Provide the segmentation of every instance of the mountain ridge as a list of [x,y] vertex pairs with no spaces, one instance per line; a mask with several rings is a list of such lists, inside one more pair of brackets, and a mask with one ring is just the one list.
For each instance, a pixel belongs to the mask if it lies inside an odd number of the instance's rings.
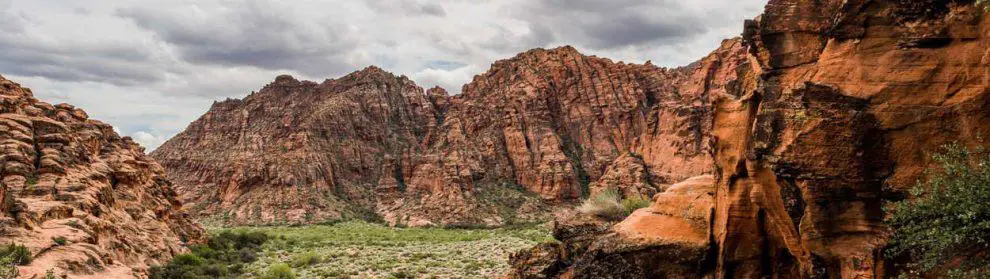
[[[384,217],[389,223],[418,225],[467,223],[504,224],[508,218],[546,215],[549,204],[572,201],[589,193],[610,162],[624,153],[644,152],[646,161],[624,160],[628,164],[653,165],[623,167],[655,170],[648,193],[656,192],[658,185],[698,174],[702,171],[664,165],[667,158],[693,158],[686,162],[704,170],[704,152],[679,152],[672,149],[661,150],[635,141],[645,134],[667,144],[680,140],[675,134],[654,138],[653,135],[677,133],[671,129],[646,131],[648,122],[658,126],[661,115],[694,123],[693,138],[675,144],[692,144],[691,151],[704,148],[704,109],[696,85],[683,85],[693,90],[684,96],[674,88],[692,68],[667,69],[648,64],[629,64],[582,54],[572,47],[536,48],[493,63],[491,68],[463,86],[461,94],[449,95],[441,88],[422,89],[406,76],[396,76],[375,65],[319,84],[281,75],[260,90],[234,102],[218,103],[187,129],[150,154],[164,164],[194,213],[200,206],[228,212],[233,204],[258,204],[236,200],[256,186],[283,184],[283,178],[300,179],[325,196],[346,196],[367,213]],[[248,128],[257,142],[270,143],[268,139],[294,136],[314,140],[295,142],[312,153],[346,154],[355,160],[325,156],[292,155],[322,166],[300,173],[308,165],[268,171],[279,179],[264,175],[259,183],[250,179],[227,181],[217,175],[210,175],[222,181],[194,181],[186,178],[192,174],[224,172],[235,173],[239,165],[212,161],[207,157],[228,156],[227,148],[241,150],[252,164],[279,165],[256,155],[265,147],[244,145],[241,136],[231,136],[245,130],[218,122],[224,130],[211,131],[207,122],[220,116],[224,123],[282,121],[294,128],[265,127]],[[507,209],[478,199],[476,186],[509,191],[513,205],[521,208]],[[314,222],[343,217],[335,213],[317,217],[292,216],[292,222]],[[199,163],[190,163],[186,150],[208,150],[215,154],[196,159]],[[607,137],[595,136],[592,126],[620,127]],[[216,194],[221,188],[242,189],[238,186],[220,186],[216,184],[253,184],[242,192]],[[247,209],[241,208],[232,219],[253,224]],[[292,152],[287,142],[285,147],[266,149],[269,155],[280,156]],[[320,211],[340,207],[321,203]],[[376,132],[363,135],[358,125]],[[367,145],[375,147],[365,152],[355,152]],[[208,137],[224,137],[228,140],[203,140]],[[348,93],[362,98],[358,100],[345,97]],[[737,40],[728,40],[725,45],[739,44]],[[277,202],[263,207],[283,207]],[[610,177],[625,173],[616,169]],[[273,215],[261,224],[278,219]],[[314,184],[312,176],[324,180]],[[190,194],[194,188],[206,192]],[[613,119],[612,115],[623,115],[621,120]],[[369,179],[357,178],[371,172]],[[279,107],[290,106],[294,112]],[[267,107],[260,100],[271,102]]]

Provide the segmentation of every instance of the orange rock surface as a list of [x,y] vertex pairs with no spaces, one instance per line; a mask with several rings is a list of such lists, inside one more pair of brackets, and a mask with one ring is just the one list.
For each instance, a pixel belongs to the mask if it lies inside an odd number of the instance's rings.
[[37,100],[29,90],[0,76],[0,153],[2,168],[0,190],[0,244],[26,245],[34,257],[30,265],[18,266],[21,278],[41,278],[49,269],[59,276],[66,275],[72,278],[110,278],[145,277],[148,266],[165,264],[174,255],[187,252],[185,244],[204,241],[204,231],[181,211],[181,204],[159,165],[144,153],[144,149],[127,137],[120,137],[111,126],[89,118],[85,112],[67,104],[52,105]]
[[761,74],[755,89],[742,95],[714,96],[714,155],[717,190],[713,236],[718,246],[716,276],[728,278],[883,278],[886,274],[881,248],[885,245],[886,232],[882,207],[885,200],[900,199],[930,166],[929,157],[940,145],[955,141],[968,145],[988,145],[977,138],[990,132],[990,38],[990,19],[983,9],[966,1],[773,1],[759,19],[747,23],[744,39]]

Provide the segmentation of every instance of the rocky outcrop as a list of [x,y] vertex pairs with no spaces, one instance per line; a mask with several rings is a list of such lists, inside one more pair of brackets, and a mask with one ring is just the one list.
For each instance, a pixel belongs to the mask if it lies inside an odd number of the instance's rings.
[[[574,48],[535,49],[495,63],[487,73],[475,77],[457,96],[448,96],[441,87],[425,91],[408,80],[372,67],[341,78],[320,83],[298,81],[286,76],[241,100],[229,100],[215,104],[209,112],[151,154],[162,163],[192,212],[229,223],[316,222],[352,217],[379,215],[392,224],[414,225],[497,224],[540,219],[549,212],[547,205],[575,201],[594,188],[614,187],[651,195],[666,184],[710,171],[710,93],[736,90],[736,66],[745,63],[745,51],[738,40],[729,40],[717,53],[692,66],[672,70],[646,65],[627,64],[579,54]],[[636,182],[633,188],[625,187],[626,182]]]
[[[883,250],[889,233],[882,223],[884,202],[909,198],[905,190],[923,177],[924,170],[931,168],[930,155],[943,144],[954,142],[973,147],[990,145],[981,139],[990,129],[990,18],[985,7],[974,5],[974,1],[836,1],[770,0],[763,15],[746,23],[743,42],[749,54],[721,77],[732,80],[722,91],[711,91],[714,182],[710,189],[714,200],[707,230],[687,230],[697,217],[644,218],[645,209],[604,233],[594,243],[624,243],[606,240],[626,233],[650,239],[669,239],[687,235],[696,245],[677,246],[693,252],[676,254],[650,253],[663,258],[652,263],[641,261],[640,254],[621,249],[589,249],[582,258],[596,254],[597,261],[580,261],[565,269],[557,261],[550,273],[517,268],[517,274],[545,274],[522,278],[580,278],[580,270],[596,270],[596,276],[630,278],[677,277],[669,274],[648,274],[641,271],[673,270],[693,265],[664,265],[655,263],[680,263],[684,259],[702,259],[695,274],[686,268],[681,275],[722,278],[883,278],[898,274],[897,266],[883,259]],[[652,208],[662,204],[674,208],[687,202],[681,199],[668,199],[662,191]],[[552,253],[530,253],[526,261],[543,267],[553,257],[533,258]],[[643,229],[629,224],[651,224],[651,219],[667,220],[666,225]]]
[[795,278],[879,278],[888,274],[881,252],[886,236],[882,206],[885,200],[904,198],[904,189],[913,185],[930,165],[929,154],[943,144],[955,141],[968,145],[981,145],[979,137],[990,132],[990,83],[990,18],[970,1],[770,1],[763,16],[746,24],[745,40],[761,75],[757,88],[742,95],[716,96],[713,134],[717,203],[712,233],[717,245],[717,277],[748,278],[766,277]]
[[23,245],[29,249],[34,259],[29,265],[18,267],[22,278],[42,277],[47,270],[74,278],[101,277],[144,277],[149,266],[164,264],[174,255],[187,251],[185,244],[203,241],[204,231],[180,210],[182,206],[160,166],[144,153],[144,149],[127,137],[119,137],[110,125],[90,119],[84,111],[67,104],[52,105],[37,100],[29,90],[0,76],[0,161],[2,165],[0,191],[0,243]]
[[510,263],[513,269],[506,278],[700,278],[711,274],[710,239],[710,223],[712,219],[714,204],[713,180],[711,176],[700,176],[672,185],[665,191],[656,195],[650,207],[640,209],[621,222],[614,224],[583,215],[559,216],[554,225],[554,236],[561,242],[543,243],[533,248],[510,255]]

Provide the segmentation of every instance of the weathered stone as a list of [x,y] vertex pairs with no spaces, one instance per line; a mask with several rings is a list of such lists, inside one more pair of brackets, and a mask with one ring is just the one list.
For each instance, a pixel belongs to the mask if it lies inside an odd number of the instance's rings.
[[[35,256],[31,264],[17,267],[24,278],[41,278],[49,270],[72,277],[80,276],[107,277],[146,277],[149,266],[165,264],[172,256],[188,251],[184,244],[204,241],[204,231],[182,212],[177,196],[171,189],[160,166],[152,162],[139,146],[120,140],[109,126],[94,122],[85,122],[85,117],[53,119],[46,117],[59,115],[54,111],[81,111],[67,104],[53,106],[30,97],[31,93],[15,83],[0,77],[0,95],[17,99],[8,103],[21,106],[0,115],[0,154],[3,168],[0,190],[0,243],[13,243],[26,246]],[[129,180],[107,179],[103,173],[127,170],[133,178]],[[66,237],[67,245],[57,245],[51,241],[56,237]],[[97,144],[101,152],[86,152],[90,144]],[[132,197],[128,199],[116,199],[112,197]],[[95,136],[111,133],[109,137]],[[26,114],[32,110],[37,110],[35,114]]]
[[[660,183],[670,183],[710,171],[710,109],[706,97],[713,92],[737,92],[738,82],[728,77],[736,65],[745,64],[745,51],[738,40],[727,40],[719,51],[693,66],[671,70],[649,65],[626,64],[580,54],[572,47],[532,50],[495,63],[487,73],[478,76],[456,96],[447,96],[443,89],[435,88],[425,91],[403,77],[397,77],[374,67],[318,84],[281,76],[260,91],[245,98],[216,103],[207,114],[151,154],[165,166],[178,191],[198,214],[237,223],[267,223],[279,221],[310,223],[376,213],[391,223],[408,225],[477,224],[498,225],[513,221],[533,221],[549,214],[548,204],[568,203],[588,194],[591,183],[609,188],[628,181],[640,181],[631,191],[653,194]],[[636,158],[616,161],[625,153]],[[537,200],[522,191],[538,194]]]

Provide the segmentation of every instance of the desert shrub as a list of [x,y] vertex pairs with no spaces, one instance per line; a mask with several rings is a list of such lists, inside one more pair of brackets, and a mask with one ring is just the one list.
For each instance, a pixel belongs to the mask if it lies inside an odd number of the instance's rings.
[[9,260],[11,264],[18,265],[26,265],[31,263],[32,259],[32,255],[30,251],[26,247],[22,245],[18,245],[11,243],[6,246],[0,249],[0,258],[7,259]]
[[301,267],[314,265],[319,263],[322,261],[322,257],[313,252],[305,252],[307,253],[298,254],[293,257],[292,266],[295,267]]
[[291,267],[285,264],[274,264],[268,268],[267,273],[261,278],[266,279],[292,279],[297,278]]
[[59,246],[63,246],[67,244],[67,239],[63,236],[56,236],[58,237],[53,237],[52,239],[55,244]]
[[17,264],[14,259],[14,258],[8,255],[9,256],[0,257],[0,279],[9,279],[18,278],[19,272],[17,268]]
[[620,196],[618,190],[614,189],[607,189],[593,195],[583,202],[579,209],[579,211],[585,214],[592,215],[612,220],[617,220],[625,217],[625,212],[620,201]]
[[624,210],[626,216],[631,215],[635,210],[647,207],[651,205],[651,200],[647,197],[643,195],[638,194],[626,198],[621,201],[621,204]]
[[635,210],[649,206],[651,202],[648,197],[640,195],[631,196],[623,199],[617,189],[610,188],[593,195],[583,202],[578,209],[582,213],[599,217],[611,220],[620,220],[628,216]]
[[205,245],[194,245],[190,246],[191,253],[176,256],[165,266],[151,268],[151,278],[158,279],[183,278],[237,278],[243,271],[243,265],[256,261],[258,252],[262,251],[262,245],[268,240],[268,236],[262,232],[239,232],[223,231],[211,237]]
[[[945,276],[959,276],[959,278],[972,278],[971,274],[987,274],[986,260],[990,230],[990,198],[990,154],[982,149],[971,150],[957,144],[943,146],[943,151],[934,155],[933,160],[939,167],[928,172],[926,181],[920,182],[909,190],[914,199],[897,202],[888,208],[890,215],[886,222],[894,232],[886,253],[888,257],[895,258],[902,257],[910,260],[906,267],[910,275],[945,272]],[[943,265],[961,257],[966,259],[962,265],[948,267],[946,271]]]

